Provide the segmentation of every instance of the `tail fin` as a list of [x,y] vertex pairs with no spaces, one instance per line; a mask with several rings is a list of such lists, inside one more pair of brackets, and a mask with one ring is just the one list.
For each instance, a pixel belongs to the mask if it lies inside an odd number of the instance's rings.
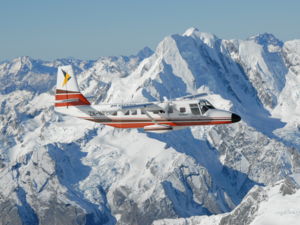
[[64,66],[58,67],[57,76],[56,94],[55,97],[55,107],[64,107],[73,106],[90,105],[90,103],[80,92],[77,82],[76,78],[74,75],[73,70],[71,65],[67,65],[69,66]]

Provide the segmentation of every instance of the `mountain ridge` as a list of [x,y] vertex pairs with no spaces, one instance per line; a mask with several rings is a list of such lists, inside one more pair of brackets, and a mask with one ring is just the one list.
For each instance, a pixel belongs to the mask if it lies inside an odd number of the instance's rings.
[[[0,208],[11,209],[7,215],[0,214],[2,224],[13,221],[17,224],[52,224],[60,220],[67,224],[149,224],[161,222],[154,220],[183,217],[202,220],[207,215],[217,215],[210,218],[212,224],[240,224],[241,219],[247,225],[256,220],[256,214],[234,216],[234,209],[241,210],[246,208],[245,198],[253,192],[259,195],[273,185],[286,179],[295,180],[284,185],[293,189],[295,196],[299,194],[298,187],[293,185],[300,170],[299,135],[299,118],[295,109],[300,108],[298,92],[300,67],[298,62],[300,57],[298,41],[290,41],[275,45],[274,35],[262,35],[263,43],[259,44],[257,40],[225,40],[195,29],[189,29],[182,35],[177,34],[166,37],[153,52],[147,48],[134,56],[101,57],[97,60],[57,59],[51,62],[22,57],[0,64],[0,119],[0,141],[1,183],[8,184],[0,188]],[[140,130],[121,130],[53,113],[53,96],[56,79],[56,66],[72,64],[82,91],[86,96],[95,96],[95,103],[129,101],[148,101],[204,92],[209,94],[208,99],[219,108],[230,109],[242,115],[243,121],[230,126],[196,127],[161,135],[144,133]],[[228,220],[213,220],[222,217],[224,212]],[[179,219],[177,224],[182,224],[190,219]],[[261,203],[253,201],[256,207],[260,207]],[[57,218],[51,218],[51,213],[56,213]]]

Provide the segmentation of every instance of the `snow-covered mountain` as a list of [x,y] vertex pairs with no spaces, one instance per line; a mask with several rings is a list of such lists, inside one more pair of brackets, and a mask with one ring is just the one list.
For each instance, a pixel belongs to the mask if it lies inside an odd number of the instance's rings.
[[[203,224],[261,224],[275,218],[278,223],[288,218],[291,224],[299,218],[299,207],[300,137],[300,40],[282,42],[271,34],[261,34],[245,40],[223,40],[211,34],[201,32],[191,27],[182,35],[171,35],[161,41],[154,52],[146,47],[136,55],[115,57],[102,57],[97,60],[58,59],[51,62],[22,57],[0,63],[0,224]],[[242,122],[230,125],[195,127],[163,134],[149,134],[137,129],[121,130],[57,114],[53,109],[57,65],[73,64],[82,92],[87,96],[94,96],[93,101],[97,104],[104,102],[135,102],[177,97],[202,92],[210,93],[208,98],[216,107],[234,111],[242,116]],[[283,202],[285,206],[279,206],[279,202]]]

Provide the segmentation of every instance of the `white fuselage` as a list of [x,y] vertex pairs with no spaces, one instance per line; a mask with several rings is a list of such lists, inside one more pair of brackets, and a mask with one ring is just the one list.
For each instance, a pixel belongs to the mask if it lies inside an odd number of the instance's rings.
[[[238,122],[233,120],[233,115],[231,112],[217,109],[214,108],[210,103],[203,99],[198,100],[184,100],[160,103],[130,104],[126,105],[122,104],[109,104],[97,105],[75,106],[69,106],[67,110],[65,109],[60,112],[80,118],[119,128],[145,128],[145,130],[167,130],[171,127],[172,129],[176,127],[181,128],[188,126],[224,124],[235,122]],[[59,107],[57,110],[59,113]]]

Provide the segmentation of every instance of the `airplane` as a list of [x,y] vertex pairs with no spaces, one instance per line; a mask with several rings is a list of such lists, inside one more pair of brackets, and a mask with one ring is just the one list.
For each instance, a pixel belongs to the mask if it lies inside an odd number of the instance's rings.
[[79,90],[78,84],[71,65],[58,67],[57,76],[57,81],[55,99],[55,111],[64,114],[106,125],[118,128],[142,128],[148,132],[162,133],[174,130],[181,129],[192,126],[227,124],[239,122],[242,118],[233,112],[216,109],[210,102],[203,98],[207,94],[201,94],[186,96],[172,100],[140,103],[112,104],[108,104],[92,105],[83,94]]

